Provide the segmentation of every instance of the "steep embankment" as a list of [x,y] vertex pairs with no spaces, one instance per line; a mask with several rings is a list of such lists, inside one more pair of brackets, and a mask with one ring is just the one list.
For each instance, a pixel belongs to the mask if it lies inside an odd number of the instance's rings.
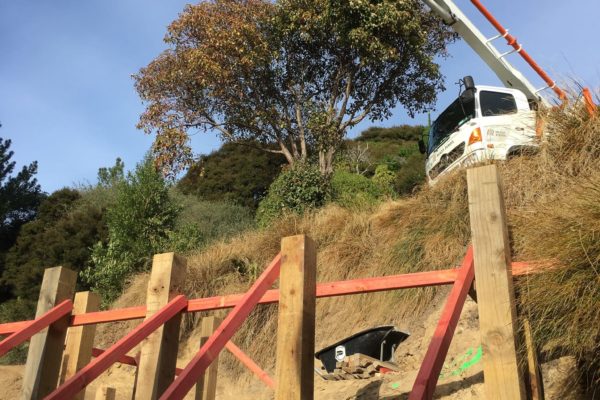
[[[501,166],[514,260],[549,260],[558,267],[547,273],[521,278],[516,283],[519,317],[529,317],[536,341],[549,363],[544,366],[547,385],[564,389],[577,380],[589,387],[598,386],[598,340],[600,336],[600,196],[600,123],[572,110],[549,113],[546,123],[551,134],[538,156],[514,159]],[[449,268],[458,264],[470,239],[465,175],[460,171],[434,188],[424,188],[411,198],[387,202],[370,210],[348,210],[333,205],[303,217],[288,216],[267,229],[247,233],[188,256],[189,269],[185,293],[189,298],[243,292],[278,251],[281,237],[301,233],[309,234],[318,244],[318,281],[327,281]],[[396,352],[396,359],[403,368],[402,373],[368,381],[327,382],[316,378],[317,399],[374,398],[400,398],[409,389],[428,342],[447,289],[426,288],[318,300],[316,346],[320,348],[361,329],[390,323],[413,334]],[[475,305],[468,303],[450,351],[437,394],[444,398],[481,398],[481,370],[478,362],[462,370],[464,360],[473,361],[479,346]],[[260,365],[272,374],[275,362],[276,306],[260,306],[233,340]],[[229,355],[224,354],[221,360],[219,387],[220,399],[269,398],[271,393],[259,384]],[[180,365],[184,365],[198,346],[197,321],[204,315],[196,314],[186,318],[184,343],[180,352]],[[144,304],[148,275],[143,274],[134,279],[115,307]],[[124,397],[130,389],[133,381],[133,372],[126,366],[114,366],[99,381],[117,386]],[[103,347],[113,342],[136,323],[102,325],[98,330],[97,345]],[[581,398],[581,394],[551,391],[549,398]]]
[[[559,267],[552,272],[519,279],[516,284],[520,317],[527,316],[531,321],[535,337],[547,360],[571,355],[571,383],[577,377],[593,388],[598,378],[598,339],[600,335],[600,280],[600,122],[572,110],[550,112],[546,122],[550,134],[539,155],[515,159],[501,165],[514,260],[549,260]],[[433,188],[425,188],[408,199],[387,202],[371,210],[347,210],[332,205],[304,217],[289,216],[267,229],[248,233],[188,256],[189,271],[185,292],[191,298],[244,291],[259,274],[264,266],[278,251],[281,237],[299,233],[309,234],[318,244],[318,281],[326,281],[448,268],[458,264],[469,241],[468,209],[464,173],[459,172]],[[426,288],[319,300],[317,307],[317,349],[361,329],[383,324],[391,324],[411,332],[414,336],[396,351],[397,361],[406,366],[403,382],[415,373],[446,289]],[[233,340],[269,372],[274,368],[274,339],[276,331],[276,306],[260,306]],[[227,383],[237,381],[240,373],[247,385],[245,393],[254,398],[268,397],[268,391],[261,389],[231,357],[226,355],[222,358],[220,393],[239,393],[242,386],[227,387]],[[477,349],[476,315],[461,323],[447,362],[462,357],[470,349]],[[145,293],[146,275],[137,277],[115,306],[142,304]],[[198,342],[196,328],[200,314],[186,318],[186,347],[180,354],[182,363],[190,357]],[[455,376],[464,390],[478,391],[476,383],[482,379],[475,365]],[[347,385],[349,392],[362,383],[324,382],[317,379],[318,398],[327,398],[328,388]],[[101,327],[98,344],[107,344],[115,340],[124,330],[113,327]],[[382,397],[399,393],[386,383],[390,377],[380,383],[369,383],[371,389],[377,387]],[[353,392],[357,398],[376,398],[360,387]],[[440,391],[452,391],[442,378]]]

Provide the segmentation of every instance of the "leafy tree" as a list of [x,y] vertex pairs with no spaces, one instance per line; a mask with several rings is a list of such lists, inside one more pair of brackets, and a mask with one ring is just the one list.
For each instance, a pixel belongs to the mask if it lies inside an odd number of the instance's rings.
[[[44,196],[35,176],[37,172],[37,161],[25,166],[16,175],[12,175],[15,168],[15,162],[10,160],[15,153],[10,150],[11,140],[0,138],[0,277],[5,269],[5,259],[6,253],[14,244],[21,226],[34,218],[38,207]],[[0,286],[0,301],[6,299],[8,292],[6,287]]]
[[35,302],[39,294],[39,290],[43,274],[45,268],[61,265],[76,271],[83,269],[88,263],[91,247],[106,236],[106,230],[102,210],[89,204],[82,204],[80,193],[72,189],[62,189],[55,192],[42,202],[36,219],[23,226],[15,244],[8,253],[6,259],[6,269],[2,279],[3,283],[9,287],[13,296],[28,301]]
[[275,178],[281,171],[281,166],[285,163],[285,159],[282,155],[265,152],[256,147],[256,143],[249,142],[240,144],[236,143],[226,143],[218,150],[208,155],[201,157],[199,161],[192,166],[178,184],[178,188],[185,194],[193,194],[205,200],[234,203],[255,209],[260,201]]
[[117,158],[113,167],[103,167],[99,168],[97,176],[98,180],[97,186],[107,188],[113,187],[124,180],[124,164],[121,158]]
[[116,203],[107,209],[106,219],[108,228],[108,244],[100,242],[93,247],[90,266],[82,274],[84,281],[102,294],[104,303],[109,302],[120,294],[127,278],[134,272],[147,268],[152,255],[164,250],[173,231],[179,209],[169,197],[169,188],[164,180],[154,167],[152,158],[147,157],[142,163],[138,164],[134,172],[128,174],[124,181],[117,183]]
[[158,164],[166,174],[175,173],[191,162],[192,156],[188,134],[190,130],[216,130],[226,142],[252,139],[264,144],[276,143],[279,148],[265,150],[283,154],[290,165],[307,160],[312,148],[317,154],[321,173],[326,175],[332,172],[334,156],[348,129],[366,118],[380,120],[390,116],[392,107],[400,104],[412,114],[430,109],[444,83],[434,57],[446,54],[446,44],[456,36],[418,0],[368,0],[344,2],[329,0],[211,0],[187,7],[169,27],[165,40],[170,47],[135,76],[135,87],[147,107],[138,124],[147,133],[156,133],[153,149]]

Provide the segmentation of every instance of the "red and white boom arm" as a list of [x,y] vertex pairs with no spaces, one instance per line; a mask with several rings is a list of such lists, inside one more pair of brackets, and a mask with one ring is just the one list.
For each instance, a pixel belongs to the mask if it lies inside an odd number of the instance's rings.
[[[476,26],[472,23],[452,0],[423,0],[443,21],[454,29],[486,63],[494,72],[506,87],[517,89],[523,92],[530,101],[549,105],[546,99],[538,93],[548,87],[555,89],[556,85],[527,54],[517,42],[515,38],[509,35],[507,30],[502,27],[478,2],[472,1],[501,33],[493,38],[486,38]],[[514,52],[520,53],[525,59],[542,77],[547,82],[548,86],[539,90],[535,88],[527,78],[506,60],[506,56]],[[501,54],[492,43],[495,39],[506,38],[509,44],[513,46],[513,50]],[[562,101],[563,96],[557,92]]]

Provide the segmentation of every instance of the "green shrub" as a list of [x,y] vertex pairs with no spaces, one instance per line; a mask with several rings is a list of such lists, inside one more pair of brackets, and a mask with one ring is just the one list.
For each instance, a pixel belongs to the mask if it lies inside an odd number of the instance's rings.
[[351,208],[359,208],[372,205],[376,203],[383,193],[378,184],[365,176],[340,170],[334,172],[331,181],[331,193],[333,201],[344,207]]
[[190,168],[186,174],[178,183],[178,187],[184,194],[192,194],[205,200],[232,203],[256,209],[260,200],[264,197],[269,186],[281,170],[281,166],[288,163],[283,155],[260,150],[261,144],[251,141],[224,143],[219,149],[208,155],[204,155]]
[[[3,323],[30,319],[34,318],[35,312],[35,301],[16,299],[11,299],[0,304],[0,323]],[[14,348],[2,357],[0,359],[0,364],[6,365],[15,364],[22,364],[26,361],[28,349],[28,342]]]
[[394,184],[394,188],[397,193],[403,195],[410,195],[416,187],[426,181],[425,168],[425,156],[419,153],[414,153],[407,158],[405,163],[396,174],[396,178]]
[[212,241],[228,237],[254,227],[254,218],[252,210],[246,207],[226,202],[208,201],[199,199],[193,195],[185,195],[175,190],[170,193],[181,210],[175,224],[175,228],[170,237],[170,250],[182,252],[193,250],[197,250],[211,243]]
[[287,212],[291,212],[301,214],[307,210],[322,206],[328,198],[328,184],[327,179],[322,176],[317,167],[306,164],[307,165],[300,165],[284,170],[275,180],[269,188],[267,196],[260,203],[257,212],[257,221],[260,226],[265,226],[278,217]]
[[358,141],[368,141],[372,142],[379,141],[417,141],[422,137],[425,127],[420,125],[411,126],[407,125],[400,125],[387,128],[377,127],[371,127],[361,132],[360,136],[355,139]]
[[91,266],[82,272],[83,280],[100,292],[105,303],[109,302],[120,294],[126,280],[132,273],[147,268],[153,254],[166,250],[174,228],[179,209],[169,196],[169,189],[165,181],[156,170],[151,159],[147,158],[138,165],[134,173],[129,173],[126,179],[118,183],[115,204],[108,208],[106,218],[108,229],[108,244],[100,242],[93,247],[91,258]]
[[396,176],[385,163],[377,166],[372,180],[379,189],[381,193],[387,196],[393,197],[395,194],[394,187],[394,183]]

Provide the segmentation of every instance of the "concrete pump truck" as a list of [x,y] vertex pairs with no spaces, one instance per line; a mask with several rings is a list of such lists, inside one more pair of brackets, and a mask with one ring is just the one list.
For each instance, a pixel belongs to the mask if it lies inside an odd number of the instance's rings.
[[[560,101],[566,101],[566,94],[556,84],[535,62],[516,40],[489,12],[478,0],[470,0],[483,14],[500,33],[496,36],[487,39],[464,14],[452,0],[423,0],[443,21],[454,29],[486,63],[503,83],[506,87],[476,85],[472,77],[466,76],[460,81],[462,92],[435,120],[430,127],[427,144],[423,140],[419,142],[420,152],[427,154],[426,173],[430,184],[434,184],[440,177],[457,168],[485,160],[505,160],[514,155],[535,150],[539,145],[539,137],[536,133],[536,111],[540,105],[549,106],[548,101],[541,96],[540,92],[546,89],[552,89]],[[506,56],[515,52],[521,55],[530,66],[537,72],[548,86],[536,90],[532,83],[506,60]],[[501,38],[506,39],[511,50],[501,54],[491,42]],[[589,110],[594,107],[589,90],[585,89],[583,95]]]

